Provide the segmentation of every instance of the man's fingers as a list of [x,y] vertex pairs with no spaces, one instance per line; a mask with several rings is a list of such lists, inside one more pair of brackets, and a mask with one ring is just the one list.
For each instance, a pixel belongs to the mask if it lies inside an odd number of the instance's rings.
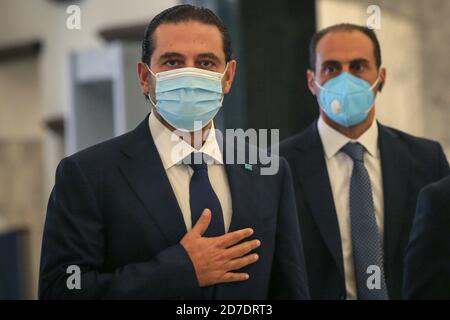
[[243,229],[229,233],[226,234],[222,236],[216,238],[218,242],[218,246],[222,248],[227,248],[231,246],[252,235],[253,233],[253,229],[249,228],[245,229]]
[[226,250],[227,251],[226,256],[227,258],[232,259],[238,258],[243,256],[247,254],[251,251],[259,247],[261,243],[260,242],[259,240],[253,240],[251,241],[247,241],[245,242],[232,247]]
[[249,279],[249,275],[246,273],[235,273],[229,272],[225,274],[224,275],[219,283],[235,282],[240,281],[244,281]]
[[257,254],[250,254],[250,255],[229,261],[226,265],[226,270],[231,271],[238,270],[257,261],[258,261],[259,257]]
[[211,212],[209,209],[205,209],[195,225],[192,229],[191,231],[195,232],[196,233],[201,236],[203,236],[209,225],[211,220]]

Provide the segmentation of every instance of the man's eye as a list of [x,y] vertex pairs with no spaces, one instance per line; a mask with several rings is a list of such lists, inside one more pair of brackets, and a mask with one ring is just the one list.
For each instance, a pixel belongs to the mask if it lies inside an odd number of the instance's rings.
[[325,67],[324,70],[325,73],[328,74],[336,72],[338,70],[334,67],[330,66],[331,67]]
[[206,61],[202,61],[198,64],[200,64],[200,67],[205,68],[210,68],[216,65],[211,61],[208,61],[204,60]]
[[176,60],[169,60],[164,63],[164,64],[170,67],[174,67],[178,66],[179,62]]
[[364,71],[365,68],[364,65],[360,64],[355,65],[353,66],[353,70],[359,72]]

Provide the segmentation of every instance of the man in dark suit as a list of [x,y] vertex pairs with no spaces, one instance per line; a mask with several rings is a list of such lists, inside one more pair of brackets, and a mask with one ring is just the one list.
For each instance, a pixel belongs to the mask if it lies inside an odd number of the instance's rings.
[[39,296],[43,299],[79,298],[90,299],[108,298],[141,299],[305,299],[309,296],[291,176],[287,162],[280,159],[278,173],[271,175],[262,175],[263,165],[225,163],[228,147],[221,150],[212,120],[221,104],[224,95],[230,91],[237,62],[232,60],[229,35],[220,20],[209,10],[188,5],[181,5],[163,11],[150,22],[144,37],[142,60],[138,65],[138,74],[143,92],[153,105],[151,114],[134,131],[89,148],[62,160],[57,169],[55,185],[49,200],[42,249]]
[[350,24],[340,24],[324,29],[313,36],[310,47],[311,69],[307,71],[308,85],[312,93],[317,97],[320,108],[320,118],[303,132],[283,142],[280,147],[280,155],[287,159],[292,170],[311,296],[314,299],[397,299],[401,297],[403,273],[403,256],[415,210],[418,192],[424,186],[449,174],[448,162],[439,143],[412,136],[385,126],[375,121],[375,95],[381,91],[386,79],[386,69],[381,67],[381,55],[379,43],[374,32],[368,28]]
[[404,297],[408,299],[450,299],[450,175],[440,181],[432,184],[424,188],[420,193],[418,201],[416,214],[411,231],[410,241],[406,249],[405,260],[404,289]]

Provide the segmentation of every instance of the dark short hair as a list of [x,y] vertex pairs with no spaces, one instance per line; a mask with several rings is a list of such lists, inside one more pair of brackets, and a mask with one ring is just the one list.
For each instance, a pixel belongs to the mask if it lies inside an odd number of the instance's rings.
[[346,31],[350,32],[354,31],[358,31],[364,34],[372,41],[374,48],[374,53],[376,64],[378,68],[380,67],[382,62],[381,55],[381,51],[380,44],[377,37],[375,31],[367,27],[348,23],[342,23],[340,24],[333,25],[321,30],[314,34],[311,40],[309,48],[310,62],[310,66],[311,70],[315,70],[316,60],[316,48],[319,41],[327,34],[333,32],[342,31]]
[[219,17],[210,10],[206,8],[198,7],[190,5],[177,5],[163,11],[154,17],[150,22],[145,31],[142,46],[142,54],[141,58],[142,62],[149,64],[152,55],[155,49],[155,42],[153,38],[153,35],[158,26],[165,23],[177,23],[189,21],[196,21],[204,24],[217,26],[222,35],[223,47],[226,62],[230,61],[232,56],[231,41],[229,33],[227,29]]

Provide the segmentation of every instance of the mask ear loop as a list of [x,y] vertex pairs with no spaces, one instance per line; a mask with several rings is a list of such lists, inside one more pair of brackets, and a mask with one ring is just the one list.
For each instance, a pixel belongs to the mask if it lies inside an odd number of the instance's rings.
[[[151,104],[156,108],[156,104],[152,99],[149,93],[148,92],[147,96]],[[152,75],[156,78],[156,75],[155,74],[146,63],[145,65],[147,69],[151,74]]]
[[[327,91],[327,89],[318,83],[315,76],[314,78],[314,83],[317,87],[318,89],[319,87],[319,92],[317,94],[317,98],[318,96],[319,97],[321,91]],[[325,111],[325,109],[320,102],[320,99],[318,98],[317,100],[318,103],[320,108],[321,109]]]
[[222,74],[222,78],[223,78],[228,69],[229,64],[227,61],[226,67],[223,73]]
[[[381,80],[381,75],[380,77],[381,72],[380,72],[383,67],[384,66],[380,66],[379,72],[376,80],[373,85],[372,85],[370,89],[372,90],[378,85],[382,82],[380,82]],[[383,89],[383,84],[381,84],[381,86],[377,91],[377,92],[379,91],[381,92],[382,87]]]
[[[227,71],[229,64],[227,61],[226,67],[223,73],[222,72],[221,81],[225,75],[225,74]],[[223,103],[223,99],[224,101],[225,94],[222,93],[221,106]]]
[[314,82],[317,87],[321,90],[326,90],[323,86],[319,84],[315,77],[314,78]]
[[[327,89],[325,88],[321,85],[320,85],[316,79],[316,77],[314,77],[314,84],[318,87],[320,91],[317,94],[317,98],[319,95],[321,90],[326,91]],[[318,103],[320,108],[323,110],[325,110],[321,104],[319,99],[318,98]],[[315,75],[315,72],[314,73]]]
[[[371,91],[379,84],[381,79],[380,74],[380,73],[379,71],[377,78],[373,84],[369,89]],[[368,113],[372,110],[375,105],[375,102],[374,102],[370,109],[366,112]],[[378,93],[375,93],[375,98],[377,94]],[[380,69],[381,71],[381,66]]]
[[379,84],[381,79],[380,75],[379,74],[377,78],[371,87],[370,86],[370,90],[372,90]]
[[[316,78],[314,76],[314,82],[315,84],[319,89],[320,90],[317,94],[318,97],[320,95],[320,91],[324,91],[328,90],[325,88],[317,82]],[[321,105],[320,100],[319,98],[318,101],[317,99],[320,108],[325,111],[325,108]]]

